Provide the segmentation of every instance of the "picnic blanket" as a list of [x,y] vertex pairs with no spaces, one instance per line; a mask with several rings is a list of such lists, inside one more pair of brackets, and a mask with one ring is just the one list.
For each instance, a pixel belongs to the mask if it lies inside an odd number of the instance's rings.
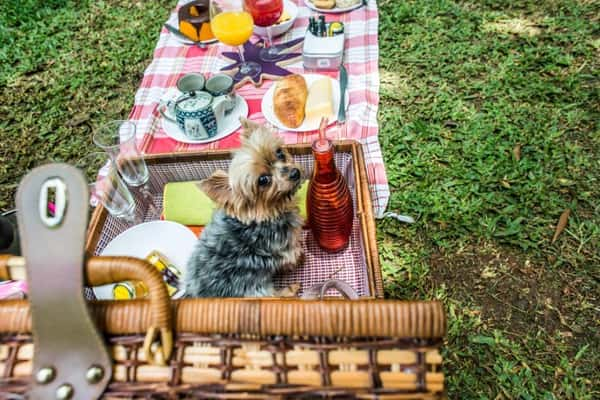
[[[345,126],[331,126],[327,132],[330,139],[355,139],[363,145],[366,165],[372,198],[376,215],[381,216],[385,210],[390,195],[378,137],[377,113],[379,98],[378,51],[378,14],[376,0],[369,0],[367,6],[344,14],[326,14],[326,20],[341,20],[345,25],[346,41],[344,55],[344,63],[349,74],[348,89],[350,103]],[[154,52],[154,58],[146,70],[140,86],[135,96],[135,104],[128,118],[137,124],[137,137],[142,151],[147,154],[235,148],[239,146],[239,132],[235,133],[221,140],[202,145],[191,145],[178,142],[166,135],[161,125],[161,118],[158,108],[160,100],[175,86],[178,79],[182,74],[193,72],[204,73],[207,77],[217,72],[230,62],[221,56],[222,51],[236,51],[220,43],[209,46],[205,49],[183,44],[163,27]],[[260,88],[248,83],[236,92],[248,101],[250,119],[259,122],[265,121],[260,108],[262,97],[273,82],[266,79]],[[299,8],[299,15],[291,30],[275,40],[276,44],[304,36],[309,17],[317,14],[305,6],[303,0],[293,0]],[[310,143],[316,138],[316,132],[300,133],[279,131],[285,143]],[[295,73],[305,72],[301,61],[284,67]],[[171,24],[177,26],[177,7],[168,20]],[[337,79],[337,72],[326,73]],[[185,3],[190,0],[181,0],[178,7]],[[252,41],[259,40],[253,35]]]

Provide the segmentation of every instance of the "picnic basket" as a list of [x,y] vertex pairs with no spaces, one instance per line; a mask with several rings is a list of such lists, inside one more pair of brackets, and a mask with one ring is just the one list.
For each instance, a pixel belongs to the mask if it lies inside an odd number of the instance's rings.
[[[41,181],[56,176],[67,182],[69,201],[63,225],[39,233],[40,225],[29,231],[21,225],[25,258],[0,255],[0,279],[29,279],[30,300],[0,300],[0,398],[21,398],[28,393],[30,398],[184,399],[359,398],[405,399],[433,399],[445,397],[440,351],[446,328],[445,314],[440,302],[396,301],[381,300],[382,285],[378,261],[371,256],[376,255],[374,228],[359,145],[346,142],[337,144],[340,157],[350,158],[345,174],[354,189],[359,233],[354,245],[360,245],[366,281],[351,282],[362,296],[357,301],[330,297],[322,300],[276,299],[169,299],[159,271],[144,261],[133,258],[96,256],[106,238],[122,228],[101,208],[97,208],[92,218],[83,251],[85,230],[80,227],[81,237],[67,241],[81,243],[77,267],[68,270],[63,254],[69,251],[63,229],[77,230],[77,201],[73,199],[78,183],[71,168],[42,167],[25,178],[20,188],[21,203],[27,205],[26,186],[39,189]],[[190,178],[180,165],[227,165],[227,152],[206,152],[195,154],[152,156],[147,159],[155,188],[160,189],[162,170],[164,178],[185,180]],[[83,296],[84,285],[93,286],[123,280],[141,280],[149,287],[149,299],[121,301],[86,301]],[[35,234],[44,235],[44,255],[32,250]],[[309,146],[294,146],[290,151],[299,159],[308,154]],[[61,281],[51,276],[66,277],[75,278]]]

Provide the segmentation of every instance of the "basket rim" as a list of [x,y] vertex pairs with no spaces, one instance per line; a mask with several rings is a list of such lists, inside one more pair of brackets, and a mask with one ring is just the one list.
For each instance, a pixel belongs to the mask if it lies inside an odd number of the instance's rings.
[[[362,146],[357,140],[333,140],[337,152],[351,153],[353,160],[352,165],[354,170],[357,205],[356,209],[360,224],[363,253],[366,265],[369,291],[371,295],[360,298],[375,298],[380,299],[384,298],[383,280],[377,247],[375,222],[371,196],[367,176]],[[228,159],[236,149],[219,150],[210,149],[190,152],[160,153],[145,155],[143,156],[148,165],[167,163],[206,160],[215,160]],[[100,238],[105,220],[108,216],[108,211],[100,205],[95,208],[90,220],[86,237],[85,251],[88,257],[94,256],[94,251]],[[311,154],[313,148],[309,142],[301,144],[283,145],[292,155],[302,155]]]

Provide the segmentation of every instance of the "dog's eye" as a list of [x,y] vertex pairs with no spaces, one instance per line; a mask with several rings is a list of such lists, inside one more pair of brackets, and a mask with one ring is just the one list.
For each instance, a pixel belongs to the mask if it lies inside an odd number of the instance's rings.
[[268,186],[271,182],[271,177],[270,175],[262,174],[258,179],[258,185],[261,187]]
[[285,161],[286,157],[285,153],[284,152],[281,148],[278,148],[275,153],[278,160],[283,161]]

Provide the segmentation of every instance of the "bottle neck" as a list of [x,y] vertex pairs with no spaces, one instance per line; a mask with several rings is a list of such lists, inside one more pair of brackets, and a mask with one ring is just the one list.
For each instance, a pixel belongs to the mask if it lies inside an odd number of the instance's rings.
[[319,183],[328,183],[332,182],[336,179],[338,172],[335,165],[334,156],[335,153],[333,144],[330,140],[324,139],[326,140],[316,140],[313,142],[312,149],[315,161],[313,177],[314,180]]

